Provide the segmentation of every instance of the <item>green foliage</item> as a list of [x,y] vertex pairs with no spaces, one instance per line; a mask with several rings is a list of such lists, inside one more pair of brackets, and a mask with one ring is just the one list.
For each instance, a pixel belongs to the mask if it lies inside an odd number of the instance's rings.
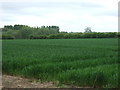
[[7,29],[13,29],[13,26],[11,25],[5,25],[4,28]]
[[46,39],[48,37],[45,35],[32,35],[31,34],[30,39]]
[[117,37],[117,33],[115,32],[111,33],[113,32],[105,33],[101,33],[94,32],[90,33],[64,33],[52,34],[48,35],[48,38],[51,39],[72,39],[85,38],[116,38]]
[[[34,35],[32,36],[38,35],[36,36],[40,35],[44,35],[55,34],[59,33],[59,27],[57,26],[49,26],[35,27],[30,27],[26,25],[21,25],[17,24],[19,25],[15,24],[14,26],[10,25],[3,26],[5,27],[3,29],[2,27],[2,32],[8,34],[12,35],[17,39],[30,39],[30,35]],[[40,39],[42,38],[37,38]]]
[[118,38],[120,38],[120,32],[118,32],[117,35]]
[[36,78],[45,81],[59,81],[61,85],[62,84],[66,84],[77,85],[81,87],[105,87],[112,88],[117,87],[118,83],[118,77],[117,64],[118,48],[118,40],[116,39],[106,39],[102,38],[104,39],[53,39],[33,40],[3,40],[3,62],[2,70],[4,74],[5,73],[15,75],[20,75],[24,76],[28,78]]
[[25,39],[29,39],[31,34],[32,34],[32,30],[30,28],[27,27],[23,28],[23,29],[19,31],[19,33],[21,36],[21,38]]
[[81,34],[82,36],[82,33],[67,33],[69,34],[65,34],[64,37],[64,38],[69,39],[73,39],[82,38]]
[[[59,75],[59,81],[62,83],[74,84],[85,87],[88,86],[96,88],[97,86],[97,88],[100,87],[98,88],[103,87],[108,87],[106,86],[110,85],[109,88],[114,86],[117,87],[117,84],[116,85],[113,83],[117,83],[117,81],[118,80],[112,79],[112,80],[110,79],[114,77],[114,76],[110,75],[114,73],[114,75],[115,75],[119,72],[115,71],[115,68],[117,68],[117,65],[100,65],[98,66],[94,67],[96,68],[91,67],[82,69],[72,70],[67,71],[62,73],[62,74]],[[116,79],[119,77],[117,76],[115,76]]]
[[3,36],[2,34],[2,39],[14,39],[16,38],[12,35],[10,35],[4,34]]
[[79,33],[81,32],[76,33],[70,32],[72,33],[62,32],[64,31],[60,32],[59,29],[59,27],[57,26],[48,26],[34,27],[30,27],[26,25],[20,25],[18,24],[17,26],[17,24],[13,26],[11,25],[7,25],[3,27],[5,28],[2,28],[2,33],[8,34],[13,36],[17,39],[71,39],[86,38],[117,38],[119,35],[119,33],[115,32],[92,32],[90,27],[88,27],[86,28],[84,33]]
[[62,33],[58,33],[60,34],[52,34],[48,35],[48,39],[63,39],[64,38],[64,34]]
[[17,24],[19,25],[15,24],[13,28],[13,30],[20,30],[24,28],[31,28],[29,26],[25,25],[21,25]]

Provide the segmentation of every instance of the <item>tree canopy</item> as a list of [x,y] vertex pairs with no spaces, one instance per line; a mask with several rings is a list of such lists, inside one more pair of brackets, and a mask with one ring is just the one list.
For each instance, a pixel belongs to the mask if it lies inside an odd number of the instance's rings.
[[59,26],[47,26],[35,27],[31,27],[26,25],[22,25],[16,24],[15,25],[11,26],[13,25],[5,25],[3,29],[2,27],[2,39],[65,39],[63,38],[67,39],[71,39],[84,38],[115,38],[119,36],[120,34],[120,33],[114,32],[92,32],[91,27],[88,27],[84,29],[85,31],[84,33],[80,32],[75,33],[73,32],[68,32],[70,33],[62,31],[60,33],[60,29]]

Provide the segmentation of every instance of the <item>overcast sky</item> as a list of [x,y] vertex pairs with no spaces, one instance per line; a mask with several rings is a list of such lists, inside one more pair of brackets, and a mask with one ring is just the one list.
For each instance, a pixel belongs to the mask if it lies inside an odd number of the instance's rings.
[[0,27],[2,27],[5,25],[9,25],[20,24],[32,26],[32,27],[37,26],[41,26],[46,25],[44,26],[51,25],[55,25],[60,27],[60,31],[77,32],[83,32],[86,27],[91,27],[92,31],[101,32],[114,32],[118,31],[118,1],[120,0],[0,0]]

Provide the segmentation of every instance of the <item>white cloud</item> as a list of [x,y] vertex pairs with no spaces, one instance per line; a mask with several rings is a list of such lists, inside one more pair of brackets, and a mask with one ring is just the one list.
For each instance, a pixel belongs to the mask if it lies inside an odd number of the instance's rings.
[[118,31],[117,25],[118,21],[117,22],[118,6],[118,0],[76,0],[1,0],[0,3],[0,14],[2,11],[2,14],[0,16],[1,18],[0,27],[2,27],[5,25],[10,24],[14,25],[15,24],[23,24],[33,26],[52,25],[56,25],[60,26],[61,31],[66,31],[70,32],[71,31],[75,32],[80,31],[84,31],[84,28],[88,27],[86,26],[92,27],[93,31]]

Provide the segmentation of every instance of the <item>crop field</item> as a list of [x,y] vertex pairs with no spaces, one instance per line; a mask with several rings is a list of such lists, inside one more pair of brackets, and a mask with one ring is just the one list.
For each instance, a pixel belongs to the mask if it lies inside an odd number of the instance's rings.
[[61,84],[65,84],[78,86],[83,87],[107,87],[112,88],[117,87],[118,83],[118,72],[117,68],[118,52],[118,40],[116,39],[105,39],[101,38],[103,39],[49,39],[29,40],[3,40],[2,43],[3,47],[2,48],[2,64],[3,62],[2,69],[4,74],[16,75],[23,76],[27,78],[34,78],[39,79],[42,81],[47,81],[58,82]]

